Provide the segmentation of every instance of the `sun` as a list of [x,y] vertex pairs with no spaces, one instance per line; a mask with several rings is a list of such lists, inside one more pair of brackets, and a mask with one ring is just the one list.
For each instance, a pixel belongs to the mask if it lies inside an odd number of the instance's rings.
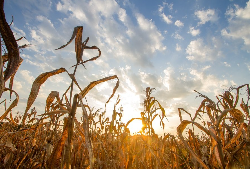
[[136,119],[132,121],[128,126],[129,129],[131,134],[135,134],[141,131],[142,127],[142,123],[141,120]]

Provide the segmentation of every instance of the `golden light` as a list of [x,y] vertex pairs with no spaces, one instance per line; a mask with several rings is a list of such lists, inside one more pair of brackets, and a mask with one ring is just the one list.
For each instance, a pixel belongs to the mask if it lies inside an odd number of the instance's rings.
[[142,127],[142,123],[141,120],[136,119],[132,121],[128,126],[129,129],[131,134],[135,134],[141,131]]

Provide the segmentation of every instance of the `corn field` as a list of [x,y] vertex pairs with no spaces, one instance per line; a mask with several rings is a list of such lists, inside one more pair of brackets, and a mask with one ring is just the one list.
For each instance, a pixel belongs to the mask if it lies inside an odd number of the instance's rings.
[[[4,0],[0,0],[0,16],[1,50],[0,62],[1,66],[0,77],[0,98],[4,92],[9,92],[10,96],[15,95],[15,99],[0,115],[0,168],[67,168],[125,169],[136,168],[140,169],[185,168],[250,168],[250,141],[249,108],[248,104],[250,97],[249,84],[245,84],[238,87],[233,87],[217,96],[216,102],[201,93],[195,91],[202,101],[194,114],[182,108],[178,109],[180,121],[176,136],[166,133],[162,136],[156,135],[152,123],[159,116],[162,129],[166,125],[163,120],[166,116],[165,111],[158,100],[151,95],[154,89],[149,87],[145,89],[144,110],[139,118],[133,118],[126,123],[122,121],[122,110],[116,108],[120,101],[118,96],[113,110],[112,118],[106,117],[106,110],[102,111],[98,110],[94,112],[88,105],[84,104],[83,100],[90,90],[99,84],[112,80],[117,80],[110,97],[105,104],[107,104],[114,95],[119,85],[119,79],[116,75],[103,78],[92,82],[87,86],[83,87],[79,85],[75,76],[78,67],[101,57],[101,50],[96,46],[88,46],[87,44],[90,39],[82,40],[83,26],[74,27],[72,36],[68,42],[56,50],[63,49],[75,39],[75,45],[76,61],[73,73],[69,73],[66,68],[61,68],[40,74],[34,81],[31,88],[24,114],[13,116],[12,109],[17,106],[19,99],[18,93],[12,89],[15,75],[23,60],[20,56],[18,49],[28,47],[29,45],[18,46],[17,42],[9,25],[6,21],[3,6]],[[64,72],[70,77],[71,83],[65,92],[51,91],[46,100],[45,113],[38,112],[32,106],[39,92],[41,85],[50,78]],[[131,135],[128,126],[134,120],[141,120],[143,125],[142,130],[135,135]],[[82,59],[84,50],[96,50],[98,55],[86,60]],[[83,114],[78,120],[75,115],[77,110]],[[184,114],[189,115],[191,119],[183,119]],[[80,92],[73,95],[76,87]],[[6,100],[2,100],[1,104],[6,104]],[[10,86],[5,87],[8,81]]]

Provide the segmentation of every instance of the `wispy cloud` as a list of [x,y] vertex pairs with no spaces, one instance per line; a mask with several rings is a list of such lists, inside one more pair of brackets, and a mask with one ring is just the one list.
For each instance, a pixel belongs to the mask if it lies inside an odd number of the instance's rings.
[[229,26],[221,31],[221,34],[225,37],[231,38],[234,39],[238,39],[243,40],[244,44],[244,48],[250,53],[250,49],[249,51],[250,45],[250,33],[249,29],[250,25],[250,1],[248,1],[246,7],[244,8],[240,8],[239,6],[235,5],[235,9],[231,8],[228,9],[226,13],[227,16],[229,16],[228,20],[229,24]]
[[208,9],[206,10],[200,10],[195,12],[196,17],[197,16],[200,21],[198,24],[199,25],[206,24],[204,23],[211,22],[216,22],[219,18],[217,12],[213,9]]
[[171,18],[172,20],[172,16],[170,15],[166,16],[164,13],[161,13],[160,16],[162,17],[163,21],[167,23],[167,24],[171,24],[172,22]]
[[178,44],[176,44],[176,49],[175,47],[176,51],[181,51],[182,50],[180,45]]
[[179,20],[178,19],[175,23],[176,26],[179,27],[183,27],[184,25],[184,23]]
[[173,35],[172,33],[172,37],[174,37],[176,39],[181,40],[185,39],[178,33],[176,31]]
[[225,62],[222,63],[227,67],[231,67],[231,65],[229,63]]
[[26,79],[26,80],[29,84],[33,84],[33,82],[35,78],[32,76],[30,71],[26,70],[21,70],[20,72],[24,79]]
[[188,60],[201,61],[201,62],[206,61],[210,61],[222,56],[222,52],[220,51],[219,44],[218,40],[216,38],[212,38],[213,44],[215,45],[206,45],[203,40],[204,39],[199,38],[198,39],[190,42],[186,49],[186,53],[188,54],[187,58]]
[[198,29],[193,28],[195,27],[190,27],[189,30],[189,32],[187,32],[193,36],[196,36],[200,34],[200,30]]
[[164,22],[168,24],[172,24],[173,21],[171,19],[173,18],[172,15],[167,15],[164,13],[164,9],[166,5],[167,6],[169,11],[172,11],[173,9],[173,4],[171,4],[173,3],[169,4],[165,2],[163,2],[163,5],[159,5],[158,12],[159,12],[159,16],[163,19]]
[[208,92],[212,92],[215,94],[213,95],[218,95],[221,89],[225,89],[229,88],[232,84],[233,83],[225,79],[221,79],[215,76],[216,75],[207,74],[204,72],[200,71],[196,69],[190,69],[190,74],[192,74],[193,75],[195,80],[200,82],[200,88],[198,88],[198,91],[203,92],[210,93]]

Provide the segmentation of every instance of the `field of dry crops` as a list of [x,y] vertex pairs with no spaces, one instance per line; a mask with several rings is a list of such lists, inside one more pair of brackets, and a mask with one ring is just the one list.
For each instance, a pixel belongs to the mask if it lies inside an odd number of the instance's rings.
[[[24,114],[12,116],[12,110],[18,103],[19,97],[17,92],[12,89],[15,75],[22,61],[18,50],[29,45],[18,46],[10,27],[6,21],[3,9],[3,0],[0,0],[0,31],[1,35],[0,78],[0,96],[5,92],[10,92],[10,95],[15,95],[15,99],[0,115],[0,168],[94,168],[112,168],[116,169],[139,168],[153,168],[157,169],[168,168],[250,168],[250,141],[249,108],[248,104],[250,96],[249,85],[247,84],[230,89],[219,95],[215,101],[196,91],[197,95],[203,99],[193,116],[185,109],[179,108],[180,123],[177,129],[177,136],[165,133],[164,136],[159,136],[155,133],[152,123],[156,117],[160,117],[160,125],[164,128],[163,118],[166,118],[165,111],[156,98],[151,95],[154,89],[149,87],[145,89],[144,109],[140,117],[131,119],[126,124],[122,122],[122,111],[116,108],[120,100],[118,96],[111,119],[105,117],[106,111],[93,111],[90,107],[84,104],[83,100],[88,92],[98,84],[111,80],[118,80],[109,99],[106,103],[113,97],[119,85],[119,78],[115,75],[94,81],[84,88],[78,85],[75,75],[78,67],[97,59],[101,56],[101,51],[97,46],[87,46],[89,38],[82,42],[83,26],[75,27],[71,39],[57,50],[64,48],[75,39],[76,62],[73,73],[69,73],[65,68],[61,68],[43,73],[36,78],[32,86]],[[58,91],[53,91],[47,96],[45,112],[38,112],[32,106],[39,92],[40,87],[47,79],[61,73],[67,73],[71,79],[71,83],[66,91],[60,96]],[[141,132],[135,135],[131,135],[128,126],[134,119],[142,121],[143,126]],[[88,60],[83,61],[82,57],[84,50],[96,50],[98,55]],[[75,114],[78,109],[82,114],[81,119],[76,119]],[[80,89],[80,93],[73,95],[74,88]],[[190,115],[190,120],[183,119],[183,114]],[[6,104],[6,100],[2,100],[1,104]],[[5,86],[9,81],[9,87]]]

